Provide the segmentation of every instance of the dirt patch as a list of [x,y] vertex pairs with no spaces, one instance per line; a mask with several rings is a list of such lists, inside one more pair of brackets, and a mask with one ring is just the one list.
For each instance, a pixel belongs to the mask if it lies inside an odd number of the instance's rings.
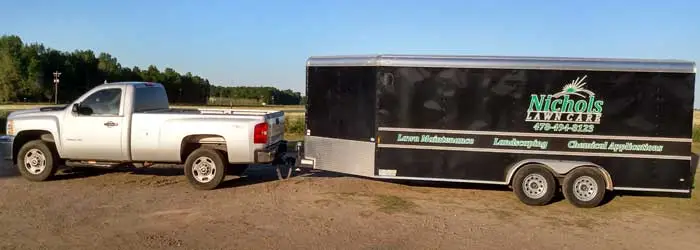
[[700,203],[698,198],[686,199],[658,197],[628,196],[617,197],[604,206],[593,209],[575,209],[564,200],[544,207],[532,207],[521,204],[510,191],[496,187],[489,188],[466,185],[420,185],[412,183],[394,183],[316,172],[284,181],[277,181],[274,169],[263,167],[251,168],[243,178],[228,178],[223,189],[208,191],[195,191],[187,184],[179,166],[156,166],[152,169],[126,170],[79,169],[62,173],[57,180],[39,183],[28,182],[12,174],[12,168],[6,162],[0,165],[6,175],[0,179],[0,238],[0,249],[340,249],[693,249],[700,245]]
[[417,205],[413,202],[403,198],[397,196],[391,195],[379,195],[375,198],[374,203],[378,208],[378,210],[384,212],[389,213],[410,212],[414,210]]

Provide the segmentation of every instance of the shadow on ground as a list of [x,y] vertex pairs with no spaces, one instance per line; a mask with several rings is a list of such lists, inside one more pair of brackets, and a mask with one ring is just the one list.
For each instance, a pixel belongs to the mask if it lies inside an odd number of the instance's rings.
[[[117,173],[125,174],[168,177],[179,176],[184,178],[184,170],[182,165],[170,164],[158,164],[148,167],[143,167],[139,164],[135,165],[130,164],[111,167],[84,166],[76,164],[60,167],[56,174],[50,181],[66,181],[100,176]],[[230,188],[256,184],[280,180],[276,166],[268,165],[251,165],[244,173],[239,176],[227,176],[226,180],[222,183],[221,188]],[[9,178],[21,176],[13,165],[11,161],[0,161],[0,178]],[[301,172],[293,171],[290,178],[294,178],[298,176],[307,176],[330,177],[335,176],[335,174],[315,171],[307,172]],[[282,175],[286,180],[288,168],[285,168]]]
[[15,167],[13,165],[11,161],[7,160],[2,160],[2,156],[0,154],[0,178],[6,178],[15,177],[19,175],[19,173]]
[[[117,173],[134,175],[149,176],[174,177],[185,178],[183,167],[178,165],[155,165],[147,168],[128,166],[121,166],[113,168],[87,167],[72,167],[67,169],[56,175],[53,181],[65,181],[75,179],[85,178]],[[227,176],[226,180],[221,184],[220,189],[228,188],[232,188],[270,182],[279,180],[275,166],[253,165],[240,176]]]
[[[147,176],[175,177],[184,178],[184,168],[180,165],[166,165],[158,164],[147,168],[127,165],[112,167],[105,167],[83,166],[77,165],[63,166],[50,181],[69,181],[95,177],[118,173],[123,174]],[[239,176],[228,176],[219,188],[232,188],[276,181],[280,180],[276,166],[270,165],[251,165],[244,173]],[[289,179],[294,179],[300,177],[312,177],[329,178],[347,175],[315,170],[303,170],[301,171],[293,171]],[[19,173],[15,167],[10,162],[0,163],[0,178],[7,178],[18,177]],[[282,175],[286,179],[287,169],[283,167],[281,172],[286,173]]]
[[[452,182],[427,181],[411,180],[385,180],[361,177],[364,179],[404,185],[418,187],[444,188],[453,189],[470,189],[496,191],[512,192],[512,190],[509,186],[501,185],[464,183]],[[601,202],[600,206],[606,205],[619,196],[659,197],[678,198],[690,198],[689,194],[678,193],[660,192],[625,191],[617,190],[613,192],[607,192],[605,197]],[[696,183],[697,171],[700,167],[699,163],[700,155],[697,153],[691,153],[691,163],[689,167],[689,171],[690,183]],[[559,190],[553,199],[551,203],[555,203],[565,201],[565,198],[561,192],[561,190]]]

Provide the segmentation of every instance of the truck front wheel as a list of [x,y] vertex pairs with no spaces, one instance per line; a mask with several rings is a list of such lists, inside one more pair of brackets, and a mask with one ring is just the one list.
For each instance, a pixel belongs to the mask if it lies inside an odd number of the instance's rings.
[[209,148],[199,148],[190,153],[186,160],[184,168],[185,175],[191,185],[193,185],[196,189],[205,190],[209,190],[217,188],[223,181],[226,173],[225,172],[226,165],[224,160],[224,156],[217,150]]
[[34,140],[26,143],[19,149],[17,163],[18,170],[23,177],[31,181],[44,181],[55,175],[58,168],[56,163],[60,160],[55,150],[54,150],[45,142],[41,140]]

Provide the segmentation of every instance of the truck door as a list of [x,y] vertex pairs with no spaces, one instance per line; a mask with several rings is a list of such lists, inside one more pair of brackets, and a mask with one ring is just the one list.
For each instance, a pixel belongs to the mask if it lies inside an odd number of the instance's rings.
[[125,99],[124,94],[125,90],[123,86],[115,86],[108,88],[100,89],[81,100],[80,106],[91,109],[92,114],[80,114],[76,112],[68,112],[62,124],[62,135],[63,152],[66,158],[89,160],[127,160],[123,152],[122,138],[125,134],[124,132],[128,127],[124,106]]

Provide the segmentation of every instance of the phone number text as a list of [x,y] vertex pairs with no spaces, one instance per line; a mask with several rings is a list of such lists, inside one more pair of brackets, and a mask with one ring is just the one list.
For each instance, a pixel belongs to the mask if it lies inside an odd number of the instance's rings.
[[535,131],[548,132],[571,132],[588,133],[592,133],[594,130],[594,125],[586,124],[575,124],[553,123],[537,123],[532,126]]

